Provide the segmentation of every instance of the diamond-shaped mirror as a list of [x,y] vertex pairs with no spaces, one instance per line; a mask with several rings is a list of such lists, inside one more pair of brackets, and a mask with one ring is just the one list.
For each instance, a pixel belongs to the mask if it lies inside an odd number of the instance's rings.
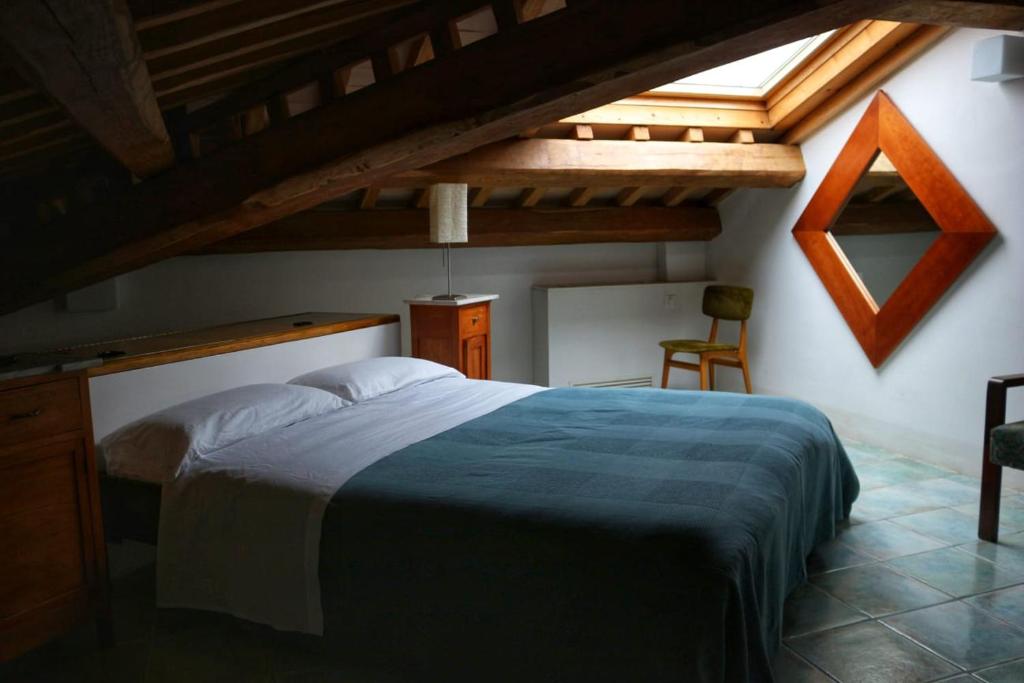
[[878,307],[883,305],[935,241],[941,230],[884,153],[879,152],[866,173],[856,184],[846,205],[828,230]]
[[880,366],[996,233],[995,228],[884,92],[878,92],[792,231],[873,365]]

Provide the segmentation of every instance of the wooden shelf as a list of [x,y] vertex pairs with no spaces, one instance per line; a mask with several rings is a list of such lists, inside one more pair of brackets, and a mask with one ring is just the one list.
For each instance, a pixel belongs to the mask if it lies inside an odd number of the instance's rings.
[[399,322],[399,315],[326,312],[308,312],[293,315],[247,321],[193,330],[103,341],[61,349],[57,353],[16,355],[14,364],[8,364],[5,370],[26,369],[54,365],[53,358],[59,358],[61,363],[71,363],[102,358],[102,364],[87,369],[88,376],[92,377],[281,343]]

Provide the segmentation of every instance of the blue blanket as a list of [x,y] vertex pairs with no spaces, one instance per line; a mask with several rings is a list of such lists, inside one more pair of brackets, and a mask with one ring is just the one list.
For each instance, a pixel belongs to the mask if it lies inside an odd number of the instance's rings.
[[413,680],[543,681],[771,681],[770,658],[779,645],[784,598],[805,579],[805,559],[816,544],[834,536],[836,523],[847,517],[859,488],[857,478],[826,417],[807,404],[789,399],[706,392],[643,390],[559,389],[538,393],[391,455],[358,474],[337,492],[326,515],[321,546],[321,575],[327,638],[347,652],[385,664]]

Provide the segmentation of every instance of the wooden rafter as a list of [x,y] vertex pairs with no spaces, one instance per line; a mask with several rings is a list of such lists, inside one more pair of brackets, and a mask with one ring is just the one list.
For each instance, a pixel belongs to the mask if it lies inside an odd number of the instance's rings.
[[581,188],[576,188],[571,191],[566,203],[569,207],[582,208],[588,204],[594,193],[594,188],[588,187],[579,187]]
[[477,187],[472,190],[469,197],[469,204],[471,207],[478,208],[485,206],[488,201],[493,190],[493,188],[487,187]]
[[370,186],[363,191],[360,200],[360,209],[371,209],[375,207],[380,194],[380,188],[375,186]]
[[646,188],[642,187],[624,187],[618,194],[615,199],[615,201],[618,206],[625,207],[633,206],[638,200],[642,198],[646,191]]
[[697,188],[687,187],[673,187],[668,189],[660,200],[663,205],[667,207],[672,207],[677,206],[694,194]]
[[[769,4],[737,0],[721,0],[698,14],[675,0],[643,0],[629,4],[581,1],[445,55],[285,122],[132,189],[125,196],[39,230],[16,235],[16,243],[0,257],[0,310],[8,310],[259,226],[410,169],[419,168],[545,123],[708,68],[878,13],[887,4],[877,0],[778,0]],[[432,94],[408,106],[394,107],[413,92]],[[474,83],[474,97],[463,97],[465,83]],[[226,114],[233,115],[264,100],[243,104]],[[524,63],[545,63],[545,69],[522,69]],[[436,2],[425,6],[450,8],[451,3]]]
[[534,206],[540,201],[544,194],[546,188],[529,187],[523,189],[516,201],[516,206],[523,208],[529,208]]
[[[722,230],[716,210],[701,207],[667,208],[632,207],[628,208],[544,209],[470,209],[469,246],[519,246],[605,242],[705,241],[715,238]],[[337,211],[313,210],[293,215],[272,224],[204,248],[202,253],[229,253],[288,250],[426,248],[438,246],[429,242],[428,212],[420,210],[382,210],[375,211]]]
[[53,0],[45,3],[34,0],[8,0],[0,5],[0,38],[32,81],[56,100],[72,118],[128,169],[140,177],[150,176],[174,164],[174,153],[153,90],[125,0],[97,0],[86,2],[71,0]]

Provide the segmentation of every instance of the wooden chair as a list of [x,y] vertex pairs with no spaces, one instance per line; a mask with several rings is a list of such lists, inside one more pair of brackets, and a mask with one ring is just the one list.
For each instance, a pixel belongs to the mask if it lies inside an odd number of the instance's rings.
[[1017,469],[1024,469],[1024,421],[1006,424],[1006,396],[1009,388],[1024,386],[1024,374],[994,377],[989,380],[987,390],[980,507],[979,516],[979,538],[997,543],[998,535],[1002,467],[1007,466]]
[[[670,369],[674,367],[699,372],[701,390],[713,390],[715,382],[715,365],[741,368],[747,393],[752,393],[752,388],[747,358],[747,321],[751,312],[754,290],[742,287],[716,285],[707,287],[704,292],[702,310],[705,315],[712,318],[710,333],[707,340],[666,340],[658,343],[665,351],[661,387],[667,388]],[[720,320],[740,321],[740,333],[738,346],[717,342],[717,335]],[[675,353],[686,353],[698,355],[699,363],[672,360]]]

